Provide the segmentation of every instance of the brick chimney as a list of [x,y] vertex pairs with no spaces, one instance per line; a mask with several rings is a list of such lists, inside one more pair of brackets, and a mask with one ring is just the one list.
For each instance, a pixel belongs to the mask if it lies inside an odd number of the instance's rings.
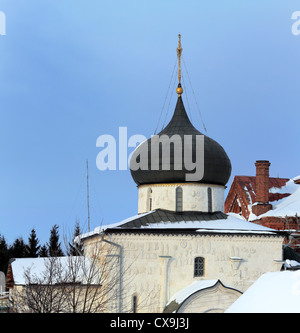
[[252,210],[255,215],[258,216],[272,209],[272,205],[270,204],[269,203],[269,171],[270,161],[260,160],[255,162],[256,170],[256,203],[252,206]]

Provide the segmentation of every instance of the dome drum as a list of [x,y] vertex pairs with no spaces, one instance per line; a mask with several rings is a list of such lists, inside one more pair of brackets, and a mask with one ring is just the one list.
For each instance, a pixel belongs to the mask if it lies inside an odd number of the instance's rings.
[[138,214],[146,213],[147,212],[158,209],[164,209],[176,212],[187,211],[207,212],[211,213],[219,211],[224,211],[224,186],[219,185],[196,183],[165,183],[161,184],[140,185],[138,188],[139,192],[138,196]]

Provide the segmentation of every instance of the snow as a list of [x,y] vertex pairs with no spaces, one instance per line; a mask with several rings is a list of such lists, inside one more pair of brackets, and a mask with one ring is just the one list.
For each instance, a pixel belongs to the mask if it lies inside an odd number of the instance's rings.
[[131,221],[136,219],[147,215],[153,212],[154,211],[150,211],[145,213],[132,216],[133,217],[128,218],[116,223],[104,225],[97,227],[92,231],[82,234],[78,236],[74,239],[74,242],[78,242],[82,239],[92,236],[96,234],[100,234],[104,231],[109,228],[115,228],[119,227],[124,224]]
[[294,181],[298,179],[300,176],[298,176],[291,179],[283,186],[279,188],[274,187],[269,189],[269,193],[278,193],[283,194],[288,193],[292,194],[296,190],[299,188],[299,184],[298,186]]
[[295,191],[289,196],[279,201],[279,202],[274,208],[274,209],[267,212],[259,216],[261,219],[261,217],[272,216],[279,217],[294,216],[296,215],[300,216],[300,186],[296,185],[297,187]]
[[230,216],[243,220],[247,221],[246,220],[245,217],[239,214],[231,212],[228,212],[227,215]]
[[204,289],[214,286],[217,282],[219,280],[202,280],[198,281],[195,281],[191,284],[185,288],[181,290],[171,297],[167,304],[167,305],[174,301],[178,304],[180,304],[189,297],[189,296],[198,291]]
[[[135,228],[140,230],[147,229],[197,229],[196,231],[200,233],[214,232],[215,233],[241,233],[264,234],[276,234],[276,230],[266,227],[247,221],[238,215],[236,214],[229,213],[227,219],[213,220],[191,221],[187,221],[173,222],[169,221],[156,223],[151,223]],[[94,235],[99,234],[109,228],[119,228],[124,224],[131,221],[135,220],[135,219],[152,213],[152,211],[146,213],[133,216],[124,220],[120,222],[103,226],[97,227],[93,231],[80,235],[77,240],[86,238]],[[133,226],[131,229],[135,229]]]
[[274,233],[275,230],[262,226],[249,222],[228,214],[228,219],[213,220],[205,221],[207,220],[199,221],[192,221],[172,222],[152,223],[147,226],[143,226],[140,228],[147,229],[152,228],[159,229],[196,228],[198,232],[206,232],[239,233],[251,232],[252,233]]
[[269,272],[264,274],[239,297],[225,312],[228,313],[300,313],[300,271],[282,271],[280,272]]
[[288,269],[290,269],[297,266],[300,266],[300,263],[294,260],[286,259],[284,263],[285,267]]
[[289,180],[286,185],[280,188],[276,188],[274,187],[269,189],[269,193],[279,193],[283,194],[288,192],[290,195],[277,201],[272,201],[273,209],[265,213],[258,216],[252,213],[252,206],[248,207],[250,213],[248,221],[251,221],[259,219],[263,217],[279,217],[294,216],[296,215],[300,216],[300,186],[294,182],[296,180],[300,178],[300,175]]
[[33,274],[39,276],[45,269],[45,258],[19,258],[14,260],[11,264],[15,284],[25,284],[25,277],[24,275],[25,271],[30,270],[31,274]]
[[66,256],[64,257],[60,257],[50,258],[46,257],[38,258],[18,258],[14,260],[11,264],[13,275],[15,285],[24,285],[27,283],[25,275],[27,272],[31,278],[35,278],[42,279],[43,276],[47,276],[49,279],[49,267],[51,260],[55,260],[54,267],[62,267],[64,272],[68,274],[68,269],[71,265],[76,263],[80,269],[78,269],[78,277],[83,283],[84,275],[84,270],[89,268],[88,258],[82,257],[70,257]]

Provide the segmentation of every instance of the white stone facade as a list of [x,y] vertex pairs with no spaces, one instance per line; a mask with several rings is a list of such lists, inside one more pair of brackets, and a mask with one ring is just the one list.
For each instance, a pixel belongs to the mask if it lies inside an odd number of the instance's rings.
[[[265,236],[267,235],[210,234],[188,234],[144,233],[140,232],[136,233],[112,233],[104,237],[111,243],[107,246],[119,249],[118,255],[122,255],[115,267],[115,275],[121,270],[122,290],[119,298],[115,297],[108,308],[109,312],[117,312],[120,307],[122,312],[133,312],[133,297],[135,297],[137,312],[150,312],[158,313],[163,311],[172,296],[193,283],[193,281],[218,279],[227,287],[235,289],[232,293],[226,291],[229,298],[216,297],[221,303],[214,306],[208,304],[206,309],[198,307],[204,312],[217,307],[221,312],[227,308],[229,299],[233,301],[238,297],[236,291],[243,292],[265,272],[279,271],[281,266],[283,237],[276,235]],[[84,243],[86,254],[92,253],[92,248],[101,241],[101,237],[96,235],[90,238],[86,238]],[[196,257],[204,257],[204,269],[203,276],[194,277],[194,262]],[[226,300],[226,304],[222,304],[222,299]]]
[[194,183],[175,183],[173,184],[160,184],[140,185],[138,188],[139,192],[138,201],[138,212],[139,214],[160,208],[173,211],[176,211],[176,188],[182,188],[182,211],[196,211],[209,212],[224,211],[224,191],[225,187],[221,185]]

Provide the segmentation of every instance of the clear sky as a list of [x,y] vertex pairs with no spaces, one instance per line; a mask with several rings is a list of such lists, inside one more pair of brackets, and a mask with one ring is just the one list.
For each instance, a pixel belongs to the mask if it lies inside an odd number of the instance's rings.
[[[292,34],[292,14],[300,9],[298,0],[189,0],[185,1],[171,0],[155,1],[133,0],[0,0],[0,8],[6,18],[6,35],[0,35],[0,149],[1,153],[0,180],[0,232],[10,244],[18,237],[28,238],[31,228],[35,228],[41,244],[47,243],[53,224],[59,224],[61,235],[72,231],[76,219],[87,229],[86,178],[86,158],[89,162],[90,208],[91,230],[98,225],[117,222],[137,213],[137,189],[129,170],[101,171],[96,168],[96,158],[101,148],[95,146],[99,135],[109,134],[118,139],[119,127],[127,127],[128,137],[139,134],[149,137],[154,133],[163,107],[176,59],[178,32],[182,35],[183,56],[193,88],[191,89],[183,68],[186,88],[183,95],[185,105],[195,127],[221,144],[232,161],[232,175],[228,183],[230,187],[234,175],[255,175],[255,160],[264,159],[271,161],[270,175],[291,178],[300,174],[299,123],[300,35]],[[169,121],[176,103],[176,94],[174,90],[172,98],[168,99],[160,123],[161,127],[165,116]],[[195,100],[193,90],[207,131],[204,130]]]

